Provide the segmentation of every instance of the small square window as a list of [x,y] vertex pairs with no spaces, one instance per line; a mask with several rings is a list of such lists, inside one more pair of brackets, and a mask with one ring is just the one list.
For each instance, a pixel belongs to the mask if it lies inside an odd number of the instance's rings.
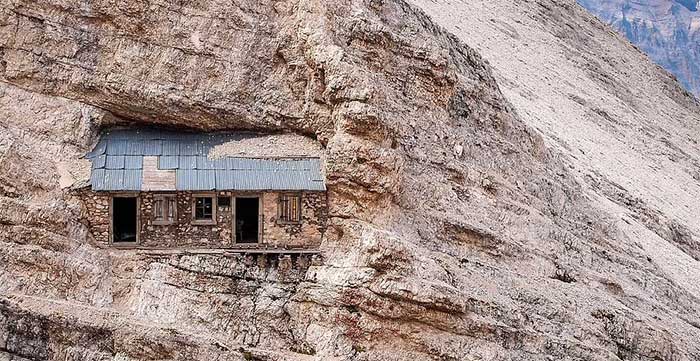
[[231,197],[224,196],[220,196],[219,198],[218,196],[217,202],[219,207],[230,207],[231,205]]
[[278,209],[278,222],[283,223],[301,223],[301,195],[297,194],[283,194],[279,196]]
[[195,219],[200,220],[211,219],[213,214],[213,201],[211,197],[197,197],[195,203]]
[[211,196],[195,196],[193,199],[192,209],[193,217],[193,222],[200,224],[214,224],[216,221],[216,198]]

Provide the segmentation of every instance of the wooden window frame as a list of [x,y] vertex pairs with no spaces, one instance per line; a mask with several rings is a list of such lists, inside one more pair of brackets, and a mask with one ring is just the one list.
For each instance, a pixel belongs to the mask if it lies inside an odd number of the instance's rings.
[[[139,246],[141,243],[141,198],[139,193],[120,192],[122,193],[111,193],[109,203],[109,244],[114,247],[121,248],[126,248]],[[114,198],[136,198],[136,242],[114,242]]]
[[[191,205],[191,224],[196,225],[216,225],[218,220],[217,215],[217,193],[199,193],[197,194],[192,194]],[[196,202],[197,198],[212,198],[212,219],[196,219]]]
[[[289,225],[302,224],[303,193],[279,193],[277,200],[277,217],[276,221],[278,224]],[[284,197],[298,197],[299,201],[297,212],[297,216],[298,220],[294,221],[290,221],[282,218],[282,202]]]
[[[153,218],[152,225],[171,225],[177,223],[177,195],[172,193],[165,193],[161,194],[155,194],[153,198]],[[164,205],[163,211],[164,217],[161,221],[156,218],[156,205],[158,201],[162,201]],[[173,213],[173,219],[169,220],[167,216],[169,212],[170,207],[169,203],[169,199],[173,199],[175,203],[175,207]]]

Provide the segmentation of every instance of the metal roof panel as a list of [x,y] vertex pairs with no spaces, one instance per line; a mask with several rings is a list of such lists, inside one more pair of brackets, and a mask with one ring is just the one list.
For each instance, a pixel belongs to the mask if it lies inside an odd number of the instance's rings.
[[143,155],[152,156],[158,156],[162,154],[162,143],[164,143],[160,140],[147,140],[144,144]]
[[191,156],[198,155],[198,143],[192,140],[187,140],[179,143],[179,153],[180,155],[184,155]]
[[180,154],[179,147],[180,145],[178,141],[174,140],[163,140],[162,143],[162,155],[178,155]]
[[124,168],[127,169],[142,169],[143,167],[143,156],[139,155],[137,156],[124,156]]
[[86,155],[92,162],[91,182],[94,190],[138,190],[142,185],[143,156],[158,156],[158,169],[176,170],[177,189],[188,190],[325,190],[325,186],[321,161],[317,158],[256,158],[226,157],[211,159],[207,157],[212,147],[228,141],[258,136],[246,133],[191,133],[150,129],[138,130],[127,129],[106,132],[91,152]]
[[104,190],[105,169],[96,169],[91,172],[90,184],[91,183],[92,190]]
[[193,170],[177,169],[176,172],[176,190],[195,190],[196,180],[196,175]]
[[104,190],[124,190],[123,186],[124,184],[124,170],[105,170],[104,183]]
[[167,170],[178,169],[179,167],[179,156],[166,156],[164,155],[159,157],[159,163],[158,168],[162,170]]
[[142,155],[144,154],[145,146],[145,141],[137,139],[131,139],[126,141],[126,144],[125,155]]
[[311,179],[315,181],[324,181],[324,179],[323,175],[321,171],[321,160],[317,158],[315,159],[308,159],[307,161],[309,165],[309,168],[308,168],[311,173]]
[[191,170],[192,169],[197,169],[197,157],[195,156],[179,156],[179,169]]
[[215,180],[216,188],[221,190],[225,190],[227,189],[231,190],[235,189],[235,172],[231,170],[215,170]]
[[253,176],[250,170],[234,170],[233,173],[233,189],[240,190],[251,190],[256,188],[253,182]]
[[313,180],[307,184],[310,186],[304,190],[321,191],[326,191],[327,189],[324,182],[319,180]]
[[122,190],[126,190],[139,191],[142,189],[142,169],[128,169],[124,170]]
[[222,158],[225,162],[225,168],[231,170],[236,169],[240,169],[240,164],[242,160],[241,158],[225,157],[226,158]]
[[100,169],[105,168],[106,159],[106,155],[100,155],[91,159],[92,165],[92,169]]
[[127,141],[125,140],[118,140],[110,139],[107,143],[106,150],[106,154],[109,155],[125,155],[126,153],[127,145]]
[[212,169],[210,170],[219,169],[226,169],[226,163],[224,159],[210,159],[205,156],[196,156],[196,169]]
[[197,178],[197,184],[196,188],[199,190],[212,190],[216,189],[215,174],[215,170],[196,170]]
[[107,155],[106,157],[105,168],[114,170],[115,169],[124,169],[125,163],[125,156],[121,155]]

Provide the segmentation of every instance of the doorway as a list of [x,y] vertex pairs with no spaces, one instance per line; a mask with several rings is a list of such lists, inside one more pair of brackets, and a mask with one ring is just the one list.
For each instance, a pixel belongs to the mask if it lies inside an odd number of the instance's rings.
[[138,241],[137,232],[137,218],[138,214],[137,207],[138,202],[136,197],[113,197],[112,202],[112,223],[113,243],[135,243]]
[[259,215],[260,208],[259,201],[259,197],[235,197],[235,235],[236,243],[259,243],[260,218]]

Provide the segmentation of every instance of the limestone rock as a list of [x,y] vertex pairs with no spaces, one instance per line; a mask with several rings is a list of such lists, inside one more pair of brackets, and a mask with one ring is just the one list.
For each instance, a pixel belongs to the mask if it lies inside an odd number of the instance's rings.
[[[189,2],[16,0],[0,5],[0,329],[0,357],[16,359],[86,360],[332,360],[513,360],[574,359],[693,360],[700,354],[700,296],[698,255],[700,183],[693,176],[700,162],[698,105],[676,82],[615,33],[570,0],[380,1],[195,1]],[[59,165],[80,159],[104,126],[131,124],[291,133],[321,142],[329,189],[329,227],[322,244],[323,256],[306,263],[208,255],[162,254],[105,248],[88,238],[77,198],[61,187]]]

